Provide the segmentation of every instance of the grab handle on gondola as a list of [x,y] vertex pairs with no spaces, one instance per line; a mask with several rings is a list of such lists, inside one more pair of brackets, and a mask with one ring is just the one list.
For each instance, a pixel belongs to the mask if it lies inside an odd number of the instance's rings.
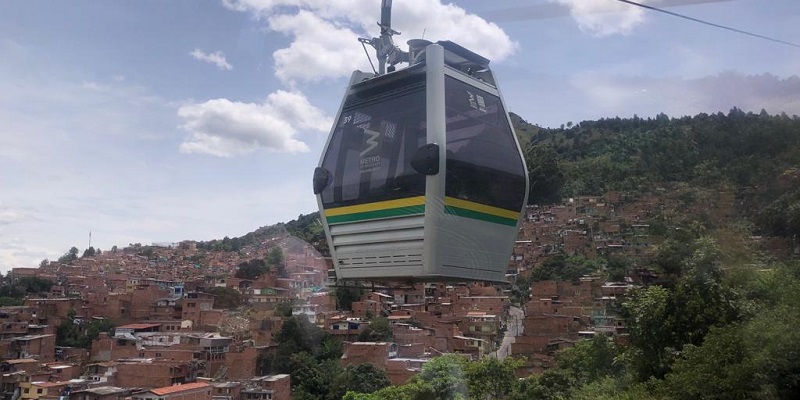
[[427,144],[419,148],[415,153],[411,161],[411,165],[418,173],[426,175],[436,175],[439,171],[439,146],[436,144]]
[[325,168],[318,167],[314,169],[313,182],[313,191],[315,195],[320,193],[330,184],[331,180],[331,173]]

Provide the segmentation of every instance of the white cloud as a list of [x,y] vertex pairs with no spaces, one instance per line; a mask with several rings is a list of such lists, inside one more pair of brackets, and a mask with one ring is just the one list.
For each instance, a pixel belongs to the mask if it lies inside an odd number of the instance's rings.
[[[37,246],[28,246],[17,243],[0,243],[0,272],[5,271],[9,271],[13,268],[18,267],[32,267],[37,265],[42,260],[53,255],[54,251]],[[16,238],[13,242],[19,242]]]
[[180,146],[180,151],[187,153],[205,153],[223,157],[249,153],[259,149],[263,149],[291,154],[309,152],[309,146],[295,138],[298,129],[308,129],[327,132],[332,122],[322,111],[310,104],[304,94],[279,90],[269,95],[265,102],[259,104],[253,103],[234,102],[227,99],[213,99],[203,103],[186,105],[179,108],[178,115],[185,122],[180,126],[190,133]]
[[345,27],[339,27],[308,11],[302,10],[295,14],[280,14],[269,18],[268,24],[270,29],[295,37],[292,43],[286,48],[276,50],[273,54],[275,61],[275,75],[286,83],[296,79],[307,81],[313,81],[325,78],[336,78],[347,75],[356,67],[366,67],[367,61],[362,50],[356,40],[357,36],[355,32]]
[[[288,35],[292,41],[288,46],[274,52],[276,76],[288,83],[346,76],[354,69],[368,70],[369,64],[357,41],[357,37],[372,37],[378,34],[376,23],[380,18],[380,2],[376,0],[367,1],[347,0],[326,2],[309,0],[223,0],[223,5],[233,10],[250,12],[257,17],[266,19],[268,29]],[[517,46],[501,28],[452,4],[442,4],[440,0],[394,1],[392,27],[405,35],[395,37],[396,44],[404,49],[406,40],[421,37],[424,33],[427,40],[452,40],[492,60],[501,60],[512,54]]]
[[18,209],[14,209],[0,205],[0,226],[8,225],[21,222],[27,220],[29,217],[28,213],[22,210]]
[[195,49],[188,54],[197,60],[213,64],[221,70],[232,70],[233,66],[229,63],[227,61],[224,54],[219,51],[212,53],[206,53],[199,49]]
[[[607,36],[617,34],[626,34],[630,33],[632,29],[644,21],[644,9],[617,1],[609,0],[550,0],[569,7],[571,16],[578,22],[580,29],[591,33],[598,36]],[[644,4],[648,1],[640,1]]]
[[[404,1],[394,2],[395,8],[393,12],[393,27],[405,34],[396,41],[403,44],[407,39],[420,38],[424,31],[425,39],[433,41],[444,40],[450,40],[494,61],[501,61],[515,52],[518,46],[500,27],[476,15],[468,13],[463,9],[453,4],[443,4],[438,0],[428,0],[424,1]],[[370,21],[369,30],[373,33],[375,21]],[[378,16],[376,8],[372,15]]]
[[670,116],[694,115],[702,113],[726,112],[735,106],[746,111],[759,112],[762,108],[772,114],[784,112],[788,114],[800,114],[800,77],[794,76],[783,79],[770,74],[754,75],[743,75],[732,71],[721,74],[695,79],[632,77],[612,76],[594,73],[579,74],[570,81],[571,88],[581,94],[587,105],[586,109],[593,111],[596,115],[586,117],[591,119],[606,116],[630,116],[635,113],[642,116],[650,116],[663,112]]

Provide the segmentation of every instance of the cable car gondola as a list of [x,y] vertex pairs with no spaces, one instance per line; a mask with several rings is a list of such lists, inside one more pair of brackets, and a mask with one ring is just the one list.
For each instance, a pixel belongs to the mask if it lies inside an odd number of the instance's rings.
[[[383,0],[382,7],[381,37],[360,40],[376,48],[380,69],[374,73],[354,72],[314,175],[313,184],[338,281],[439,280],[474,280],[503,282],[528,192],[527,172],[522,154],[487,59],[450,41],[410,40],[408,53],[393,45],[390,23],[391,0]],[[407,61],[408,67],[395,70],[395,64]]]

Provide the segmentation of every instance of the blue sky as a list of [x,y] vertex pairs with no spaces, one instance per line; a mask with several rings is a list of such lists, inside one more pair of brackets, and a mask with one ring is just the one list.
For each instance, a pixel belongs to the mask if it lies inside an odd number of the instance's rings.
[[[58,257],[73,245],[84,250],[91,230],[93,245],[106,250],[114,245],[210,239],[241,235],[264,225],[287,221],[317,209],[310,180],[351,70],[370,68],[356,37],[376,35],[380,0],[88,1],[58,2],[12,0],[0,4],[0,271]],[[394,0],[393,26],[404,34],[394,39],[399,45],[412,38],[450,39],[490,58],[509,108],[530,122],[545,126],[605,117],[653,116],[661,111],[673,116],[730,110],[734,105],[745,110],[800,114],[800,49],[709,27],[608,0],[462,0],[446,5],[437,0]],[[653,0],[646,3],[702,19],[789,41],[800,37],[800,2],[793,0]]]

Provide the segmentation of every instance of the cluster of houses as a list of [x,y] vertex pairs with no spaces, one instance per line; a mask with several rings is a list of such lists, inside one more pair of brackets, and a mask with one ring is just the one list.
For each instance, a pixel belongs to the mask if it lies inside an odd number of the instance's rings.
[[[257,360],[275,353],[274,339],[286,319],[276,308],[291,305],[292,314],[307,319],[344,343],[343,365],[368,362],[385,370],[393,385],[407,382],[428,360],[441,354],[458,353],[472,358],[518,356],[526,359],[521,376],[551,368],[555,352],[585,338],[604,333],[624,342],[626,328],[609,307],[635,283],[635,274],[621,282],[606,282],[598,276],[586,276],[575,282],[549,281],[532,282],[530,298],[513,308],[508,287],[479,283],[418,283],[366,289],[348,311],[337,309],[335,293],[327,288],[330,263],[307,244],[291,237],[280,237],[234,252],[200,251],[192,241],[164,247],[131,248],[78,259],[69,266],[54,262],[35,268],[14,268],[10,273],[14,279],[30,275],[56,282],[47,296],[26,299],[23,306],[0,307],[0,400],[122,400],[278,400],[291,398],[290,375],[264,375]],[[685,206],[680,199],[656,194],[627,198],[615,192],[604,196],[574,198],[560,205],[527,207],[518,242],[508,264],[509,281],[527,276],[554,253],[591,257],[617,254],[642,260],[643,265],[661,239],[647,224],[655,215]],[[101,333],[88,349],[56,346],[57,327],[70,320],[78,326],[100,320],[114,321],[114,331]],[[277,246],[285,254],[282,275],[273,270],[252,280],[234,277],[238,263],[265,256]],[[730,193],[712,192],[692,205],[723,219],[732,215],[734,198]],[[242,295],[247,305],[233,310],[221,307],[210,288],[224,288]],[[379,341],[368,341],[364,333],[378,316],[387,320],[392,333]]]

